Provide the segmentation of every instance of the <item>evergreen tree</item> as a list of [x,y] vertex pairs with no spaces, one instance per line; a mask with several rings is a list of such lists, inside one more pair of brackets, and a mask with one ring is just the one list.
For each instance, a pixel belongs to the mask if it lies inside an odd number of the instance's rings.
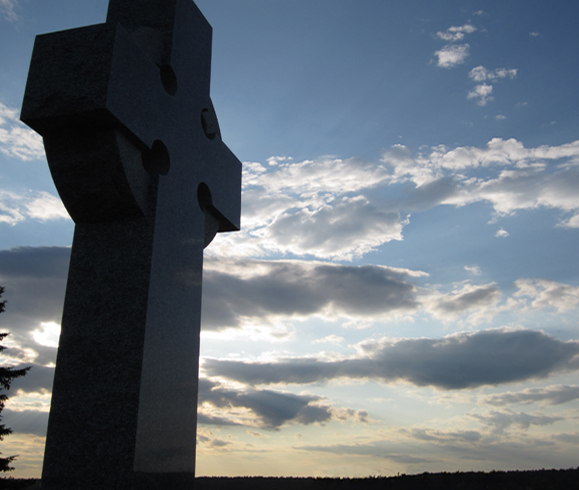
[[[4,408],[8,397],[6,393],[10,388],[12,381],[16,378],[24,376],[30,368],[30,367],[15,369],[11,367],[0,366],[0,421],[2,417],[1,413]],[[18,456],[9,456],[11,457],[4,458],[0,457],[0,472],[5,472],[15,469],[9,465]],[[0,424],[0,442],[7,435],[11,434],[12,430],[3,424]],[[6,300],[0,302],[0,313],[2,313],[5,309]],[[0,333],[0,343],[9,334],[7,333]],[[0,287],[0,299],[4,291],[4,287]],[[0,344],[0,353],[6,348]]]

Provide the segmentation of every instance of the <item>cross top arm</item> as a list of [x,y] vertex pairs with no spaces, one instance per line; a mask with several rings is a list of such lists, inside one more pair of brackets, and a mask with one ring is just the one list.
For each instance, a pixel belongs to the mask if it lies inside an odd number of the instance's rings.
[[53,178],[64,203],[75,222],[96,222],[154,215],[154,189],[159,179],[171,173],[180,175],[175,180],[198,194],[199,204],[215,232],[239,229],[241,175],[241,164],[222,141],[219,127],[209,92],[211,63],[211,27],[191,0],[111,0],[106,23],[39,36],[36,41],[21,116],[23,121],[42,134]]

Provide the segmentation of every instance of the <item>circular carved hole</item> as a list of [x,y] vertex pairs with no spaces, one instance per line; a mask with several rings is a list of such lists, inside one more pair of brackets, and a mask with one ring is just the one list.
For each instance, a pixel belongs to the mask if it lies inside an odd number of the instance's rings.
[[159,140],[155,140],[152,145],[151,149],[144,153],[143,158],[143,164],[145,168],[149,173],[154,174],[166,175],[169,171],[170,167],[170,157],[168,149],[163,142]]
[[205,212],[208,207],[212,206],[212,198],[210,190],[208,186],[203,182],[198,185],[197,194],[198,202],[200,206],[202,211]]
[[177,79],[176,75],[174,71],[170,65],[165,65],[160,67],[160,75],[163,86],[166,92],[170,95],[174,95],[177,91]]
[[218,128],[217,119],[216,121],[215,113],[206,108],[204,108],[201,113],[201,121],[203,130],[205,134],[208,139],[213,140],[217,134]]

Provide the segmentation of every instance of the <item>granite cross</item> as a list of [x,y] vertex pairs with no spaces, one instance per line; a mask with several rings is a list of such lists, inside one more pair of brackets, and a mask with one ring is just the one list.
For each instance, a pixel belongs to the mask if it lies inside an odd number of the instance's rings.
[[241,179],[241,164],[223,142],[209,93],[212,29],[192,0],[110,0],[106,23],[37,36],[20,118],[43,136],[48,164],[58,191],[75,224],[60,341],[57,358],[42,477],[42,490],[159,488],[168,489],[192,487],[194,479],[203,249],[217,232],[239,230]]

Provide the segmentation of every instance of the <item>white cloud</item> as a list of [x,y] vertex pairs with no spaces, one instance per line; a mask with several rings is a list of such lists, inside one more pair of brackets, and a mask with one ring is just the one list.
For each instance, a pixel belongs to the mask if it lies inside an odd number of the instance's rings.
[[[461,147],[451,149],[441,146],[426,150],[413,157],[408,153],[403,161],[395,159],[388,150],[383,153],[382,162],[394,167],[393,178],[396,183],[414,182],[415,188],[411,191],[407,189],[405,199],[397,203],[397,209],[402,213],[406,210],[421,210],[444,204],[460,206],[475,202],[486,201],[492,204],[497,216],[509,215],[521,209],[550,208],[559,210],[565,213],[573,213],[573,217],[563,216],[560,222],[560,226],[573,227],[578,225],[579,219],[575,217],[579,212],[579,141],[553,147],[543,146],[528,149],[520,142],[514,139],[504,140],[494,137],[485,148]],[[486,174],[470,172],[480,168],[486,168]],[[422,207],[416,209],[417,199]]]
[[496,232],[495,237],[497,237],[504,238],[509,236],[509,233],[505,230],[502,228],[501,228]]
[[495,98],[491,95],[493,90],[493,86],[484,83],[475,86],[474,90],[470,91],[467,96],[468,99],[479,99],[476,104],[480,106],[485,106],[488,102]]
[[343,344],[345,342],[345,338],[334,334],[330,335],[320,339],[315,340],[311,343],[316,344],[321,344],[328,343],[332,344],[339,345]]
[[0,223],[3,222],[12,225],[27,219],[36,219],[42,221],[46,221],[58,219],[70,219],[70,218],[60,199],[44,191],[35,192],[31,191],[23,195],[0,189]]
[[0,102],[0,152],[12,158],[16,158],[24,161],[42,159],[45,155],[42,139],[38,134],[21,123],[18,118],[18,111]]
[[440,50],[436,51],[435,54],[438,58],[437,66],[445,68],[451,68],[459,64],[463,64],[468,56],[469,44],[465,44],[455,45],[450,44],[445,46]]
[[533,32],[535,31],[531,32],[530,33],[529,32],[530,36],[534,37],[538,37],[541,35],[537,32]]
[[[491,71],[487,70],[484,66],[480,65],[472,69],[469,73],[469,78],[478,83],[473,90],[469,92],[467,98],[470,99],[479,99],[477,104],[484,107],[488,101],[493,100],[492,92],[493,90],[493,86],[484,82],[507,78],[513,79],[517,73],[517,69],[498,68]],[[500,115],[495,117],[498,119],[505,119],[505,116]]]
[[579,228],[579,214],[575,214],[575,215],[571,217],[567,220],[562,221],[560,224],[561,226],[571,228]]
[[314,160],[307,160],[295,163],[290,157],[282,161],[278,157],[277,164],[268,169],[255,167],[247,172],[252,179],[255,173],[259,174],[259,179],[244,183],[244,188],[249,188],[253,185],[258,185],[271,192],[282,191],[296,194],[301,197],[322,197],[327,194],[356,193],[362,189],[376,185],[389,176],[386,170],[369,162],[356,158],[343,159],[332,157],[324,157]]
[[44,221],[56,219],[70,219],[68,213],[64,207],[60,199],[48,193],[48,192],[41,191],[35,194],[38,196],[33,198],[25,204],[29,217],[33,219]]
[[366,254],[382,244],[394,240],[402,240],[403,224],[398,213],[384,212],[374,206],[365,198],[361,196],[354,198],[343,197],[313,209],[303,207],[298,210],[287,210],[273,221],[270,226],[259,233],[263,248],[292,253],[298,255],[311,255],[323,258],[337,258],[343,260],[351,260],[355,257]]
[[517,69],[498,68],[494,70],[490,71],[485,68],[481,65],[474,68],[469,72],[469,76],[472,80],[476,82],[491,81],[498,79],[505,78],[509,78],[513,79],[517,73]]
[[409,148],[400,144],[395,144],[390,149],[383,152],[380,161],[390,168],[393,173],[393,180],[405,180],[409,175],[414,183],[420,186],[427,184],[435,180],[440,174],[435,165],[428,165],[421,159],[414,159]]
[[475,266],[464,266],[464,269],[469,272],[470,272],[474,275],[477,276],[481,275],[481,270],[479,266],[477,265],[473,265]]
[[[443,145],[423,149],[414,155],[408,147],[398,144],[383,152],[378,163],[355,158],[345,159],[331,157],[295,162],[290,158],[275,157],[273,166],[254,162],[244,164],[244,190],[242,204],[242,231],[234,234],[219,234],[207,251],[207,255],[261,257],[276,254],[308,255],[326,259],[351,260],[373,250],[390,241],[403,239],[404,228],[410,221],[411,213],[424,211],[440,205],[464,206],[475,202],[489,202],[495,210],[494,219],[524,209],[549,208],[561,211],[559,227],[579,227],[579,140],[558,146],[527,148],[518,140],[494,138],[484,147],[463,147],[449,148]],[[505,232],[499,231],[499,236],[505,236]]]
[[505,120],[506,118],[506,116],[499,114],[495,116],[495,119],[498,120]]
[[[501,216],[513,214],[517,210],[543,207],[548,208],[557,208],[565,211],[569,211],[579,208],[579,196],[576,190],[569,190],[568,186],[579,178],[579,169],[567,170],[560,170],[550,174],[535,169],[533,170],[503,170],[497,178],[465,185],[460,193],[445,201],[449,204],[462,205],[470,202],[485,201],[492,203],[497,215]],[[565,182],[568,178],[572,182]]]
[[524,147],[522,143],[514,139],[504,140],[498,138],[494,138],[486,144],[486,148],[468,147],[458,147],[450,150],[443,146],[433,148],[433,151],[428,155],[425,163],[429,162],[434,165],[443,169],[456,171],[469,168],[486,167],[497,165],[511,165],[521,162],[525,162],[533,157]]
[[474,33],[477,29],[473,26],[469,24],[465,24],[465,25],[457,27],[455,26],[451,27],[444,32],[438,31],[436,36],[445,41],[453,42],[462,40],[466,34]]
[[568,311],[579,307],[579,287],[572,286],[562,283],[545,279],[520,279],[514,282],[518,289],[514,295],[515,297],[528,298],[531,300],[531,307],[535,309],[554,308],[560,313]]
[[61,330],[61,326],[54,322],[41,322],[41,328],[32,332],[32,336],[35,342],[40,345],[47,347],[52,347],[57,348],[59,344],[59,339]]
[[18,0],[0,0],[0,14],[8,21],[15,21],[19,18],[15,10],[18,5]]
[[286,253],[347,260],[363,254],[388,241],[402,239],[402,229],[407,220],[399,215],[397,210],[380,208],[364,195],[366,191],[379,187],[391,178],[389,169],[381,163],[377,164],[359,159],[340,159],[331,157],[295,162],[290,158],[274,157],[267,167],[257,163],[244,164],[244,191],[242,203],[242,232],[216,238],[209,253],[230,254],[233,249],[237,255],[242,254],[257,256],[272,253]]

